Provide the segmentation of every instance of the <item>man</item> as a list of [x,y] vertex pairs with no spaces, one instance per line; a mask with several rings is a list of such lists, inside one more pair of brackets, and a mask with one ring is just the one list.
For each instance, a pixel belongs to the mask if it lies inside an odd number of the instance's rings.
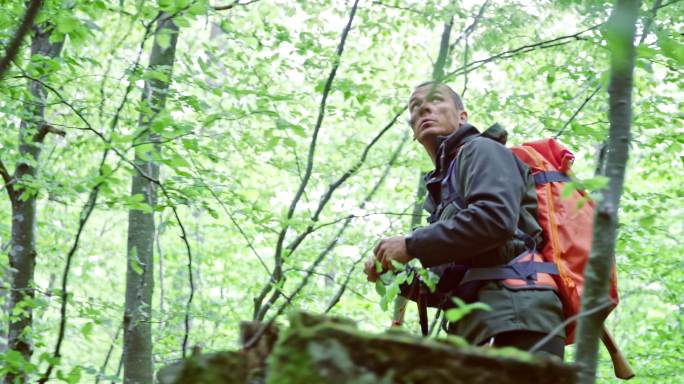
[[[484,135],[467,122],[468,115],[458,94],[444,84],[429,82],[417,86],[409,100],[410,123],[416,140],[421,143],[436,167],[425,177],[428,193],[425,205],[430,214],[428,226],[417,229],[409,235],[382,239],[376,247],[374,254],[365,264],[365,271],[370,281],[375,281],[379,274],[375,268],[375,260],[381,263],[384,272],[392,268],[391,259],[404,264],[416,257],[425,268],[453,265],[468,268],[488,268],[507,264],[531,247],[518,235],[525,233],[524,238],[533,241],[539,250],[542,245],[541,229],[536,218],[537,201],[534,181],[528,167],[516,158],[514,154],[486,131]],[[550,333],[563,319],[561,302],[554,290],[542,285],[513,286],[501,280],[478,281],[473,300],[483,302],[491,307],[491,311],[476,310],[457,322],[449,324],[448,331],[462,337],[476,345],[512,346],[527,350]],[[563,358],[564,338],[562,333],[544,344],[539,350]],[[444,274],[441,280],[448,280],[451,276]]]

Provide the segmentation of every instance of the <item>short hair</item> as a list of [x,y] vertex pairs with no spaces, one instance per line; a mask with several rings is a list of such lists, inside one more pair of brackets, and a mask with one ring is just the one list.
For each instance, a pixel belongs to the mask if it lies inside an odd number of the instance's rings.
[[419,88],[429,85],[431,85],[434,87],[442,87],[446,88],[449,95],[454,105],[457,109],[462,111],[465,109],[464,104],[459,94],[454,91],[451,87],[444,83],[437,81],[427,81],[420,84],[414,88],[414,91]]

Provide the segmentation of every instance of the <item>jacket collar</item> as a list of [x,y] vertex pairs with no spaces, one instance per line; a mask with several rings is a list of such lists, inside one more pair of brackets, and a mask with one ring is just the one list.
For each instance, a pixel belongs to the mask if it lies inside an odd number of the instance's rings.
[[437,138],[439,145],[438,150],[437,163],[434,170],[428,173],[425,178],[426,182],[433,177],[440,174],[442,169],[446,168],[449,162],[453,157],[458,148],[476,136],[480,135],[480,131],[472,125],[467,123],[447,136],[440,136]]

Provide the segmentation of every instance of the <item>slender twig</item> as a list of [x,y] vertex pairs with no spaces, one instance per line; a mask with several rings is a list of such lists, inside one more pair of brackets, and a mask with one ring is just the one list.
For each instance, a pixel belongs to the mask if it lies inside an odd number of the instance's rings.
[[370,247],[366,252],[362,253],[360,257],[356,259],[352,265],[349,269],[346,275],[345,279],[343,283],[335,294],[331,299],[328,304],[324,312],[325,313],[329,313],[335,305],[337,305],[344,294],[345,293],[352,275],[356,268],[359,263],[364,260],[367,256],[367,252],[374,248]]
[[[408,140],[408,136],[405,136],[401,143],[395,151],[387,165],[383,173],[374,186],[371,191],[361,203],[359,206],[362,210],[364,208],[367,202],[369,202],[384,182],[399,156],[405,144]],[[362,254],[353,264],[348,272],[344,282],[340,288],[330,301],[325,311],[327,313],[338,303],[347,288],[352,273],[356,267],[366,256],[366,254],[374,247],[371,247]],[[397,214],[397,216],[412,215],[405,212],[411,207],[407,207],[402,213]],[[351,220],[354,216],[348,216],[347,222]]]
[[560,137],[564,131],[576,117],[587,104],[599,91],[603,86],[599,83],[595,88],[593,92],[587,97],[579,107],[573,114],[564,124],[554,137],[556,139]]
[[315,227],[314,232],[324,227],[330,226],[345,220],[352,219],[364,218],[372,216],[380,215],[387,216],[406,216],[415,217],[413,216],[421,217],[421,214],[408,213],[402,212],[372,212],[360,215],[351,214],[341,218],[336,219],[332,221],[321,224]]
[[10,175],[10,174],[1,159],[0,162],[0,175],[4,183],[3,187],[6,188],[8,194],[11,202],[14,202],[15,198],[15,192],[13,187],[14,179]]
[[[340,60],[357,8],[359,0],[354,1],[349,19],[341,35],[341,38],[337,48],[333,66],[324,86],[317,119],[313,132],[308,154],[307,164],[304,176],[287,212],[286,222],[280,232],[277,241],[274,260],[275,264],[272,280],[277,282],[281,279],[283,258],[283,245],[285,238],[290,226],[289,221],[293,216],[297,205],[303,194],[307,186],[312,173],[314,159],[315,149],[319,132],[324,118],[327,99],[332,87],[332,84],[340,64]],[[266,313],[260,307],[265,294],[255,299],[255,320],[261,320]],[[272,287],[273,283],[269,282],[267,287]]]
[[30,30],[37,15],[43,3],[43,0],[31,0],[26,10],[23,18],[12,39],[8,45],[4,55],[0,61],[0,80],[3,78],[5,73],[8,69],[13,59],[17,56],[23,40]]
[[[405,111],[406,107],[398,112],[394,117],[371,141],[364,150],[360,159],[343,174],[339,179],[332,183],[323,195],[315,212],[311,219],[312,223],[290,243],[289,243],[286,248],[291,256],[307,236],[319,229],[314,227],[313,223],[318,221],[319,216],[326,205],[331,198],[335,190],[341,186],[346,180],[357,172],[363,164],[370,150],[379,140],[396,122],[401,115]],[[258,299],[260,303],[270,291],[273,285],[266,285],[255,301]],[[278,299],[278,294],[274,293],[269,299],[265,311]],[[349,215],[342,220],[350,220]],[[274,285],[277,281],[276,279],[273,283]]]
[[[273,274],[268,267],[259,253],[258,253],[249,237],[238,223],[234,216],[227,208],[223,202],[213,189],[201,178],[197,178],[200,182],[210,193],[214,199],[218,202],[221,207],[233,224],[238,230],[241,235],[245,240],[248,246],[253,253],[264,268],[269,276]],[[192,165],[199,174],[199,170],[193,156],[191,154],[190,158]]]
[[227,5],[219,6],[212,6],[213,9],[217,11],[229,10],[233,8],[238,5],[245,6],[256,2],[260,0],[254,0],[248,1],[244,3],[240,3],[239,0],[235,0],[234,2]]
[[396,113],[394,117],[390,121],[369,143],[364,149],[359,160],[353,165],[339,178],[334,182],[330,184],[320,200],[316,210],[311,219],[312,223],[287,246],[288,251],[292,254],[303,240],[311,233],[315,231],[313,223],[318,221],[320,215],[327,204],[332,197],[333,193],[349,178],[355,174],[361,167],[364,164],[368,154],[372,148],[396,122],[406,109],[406,107]]
[[463,68],[460,68],[451,72],[446,75],[446,78],[461,74],[466,71],[470,72],[496,60],[508,58],[539,49],[544,49],[564,45],[576,40],[582,40],[582,35],[586,33],[597,29],[605,23],[601,23],[570,35],[566,35],[535,43],[523,45],[519,47],[501,52],[484,59],[473,61]]
[[395,5],[387,4],[377,0],[374,0],[372,4],[381,6],[394,9],[405,11],[418,14],[423,16],[427,16],[429,15],[425,12],[418,11],[409,7],[404,7]]
[[655,6],[653,10],[658,10],[665,7],[669,6],[673,4],[679,3],[679,2],[683,0],[674,0],[669,2],[665,4],[660,5],[656,9]]
[[453,43],[449,47],[449,52],[453,52],[455,48],[460,42],[461,40],[470,36],[482,19],[485,10],[490,0],[486,0],[479,9],[478,14],[474,17],[473,21]]
[[436,328],[440,329],[436,326],[441,325],[442,322],[440,321],[443,315],[443,312],[441,307],[439,308],[438,308],[436,313],[431,324],[429,328],[428,335],[430,335],[431,336]]
[[98,175],[100,180],[93,188],[90,193],[87,201],[82,210],[80,215],[79,224],[72,246],[66,256],[66,261],[62,277],[60,317],[58,337],[53,354],[54,359],[51,359],[45,372],[38,382],[42,384],[47,382],[55,365],[61,357],[61,345],[63,341],[65,333],[67,318],[66,313],[68,302],[68,293],[67,289],[68,283],[68,277],[73,257],[78,249],[80,238],[87,222],[94,208],[101,186],[105,183],[106,179],[104,172],[104,168],[109,151],[108,147],[103,153],[98,170]]
[[599,305],[586,311],[580,312],[568,318],[557,326],[543,338],[540,340],[529,349],[528,352],[534,353],[546,343],[554,337],[569,324],[573,322],[582,317],[588,316],[592,314],[596,313],[609,307],[615,303],[609,299]]
[[463,52],[464,57],[463,68],[463,76],[464,78],[463,87],[460,97],[464,97],[467,90],[468,82],[468,71],[465,70],[468,62],[469,45],[468,38],[467,36],[464,41],[464,54]]
[[650,31],[651,26],[656,16],[658,8],[661,6],[662,0],[655,0],[652,7],[651,11],[651,15],[646,17],[644,22],[643,29],[638,45],[643,44]]
[[[164,220],[163,213],[165,212],[160,212],[159,217],[159,225],[156,231],[155,236],[155,240],[159,262],[159,285],[160,289],[159,308],[159,313],[164,313],[164,302],[165,298],[164,281],[163,256],[163,252],[161,244],[161,234],[165,229],[166,223]],[[162,326],[160,322],[160,330]]]
[[123,323],[120,324],[111,343],[102,365],[99,372],[96,376],[95,384],[99,384],[100,380],[106,371],[107,366],[112,354],[117,341],[123,328]]
[[[184,243],[188,257],[188,262],[187,266],[189,273],[190,294],[186,304],[185,331],[183,341],[183,357],[185,357],[189,335],[189,310],[191,306],[195,291],[192,273],[192,255],[185,228],[178,214],[177,209],[166,188],[159,180],[149,175],[137,164],[125,156],[118,148],[111,146],[111,150],[122,160],[131,166],[139,175],[158,186],[167,200],[181,231],[180,237]],[[111,144],[111,140],[107,138],[100,132],[95,129],[80,111],[67,101],[64,98],[59,91],[38,79],[34,79],[42,84],[48,89],[58,96],[61,102],[72,110],[87,126],[88,130],[92,132],[107,144]],[[124,108],[120,105],[111,125],[113,129],[118,121],[119,112]],[[26,78],[33,78],[25,73]],[[156,20],[161,16],[157,15],[154,20]]]

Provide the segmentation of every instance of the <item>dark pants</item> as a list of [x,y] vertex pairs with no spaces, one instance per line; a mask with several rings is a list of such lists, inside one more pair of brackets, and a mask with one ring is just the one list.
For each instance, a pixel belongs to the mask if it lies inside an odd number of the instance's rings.
[[[527,351],[539,341],[547,335],[543,333],[530,331],[511,331],[498,334],[493,337],[493,346],[500,347],[514,347],[518,349]],[[562,360],[564,357],[564,353],[565,339],[559,336],[555,336],[540,347],[535,353],[546,354],[550,354],[558,357]],[[489,344],[492,339],[488,339],[484,344]]]

